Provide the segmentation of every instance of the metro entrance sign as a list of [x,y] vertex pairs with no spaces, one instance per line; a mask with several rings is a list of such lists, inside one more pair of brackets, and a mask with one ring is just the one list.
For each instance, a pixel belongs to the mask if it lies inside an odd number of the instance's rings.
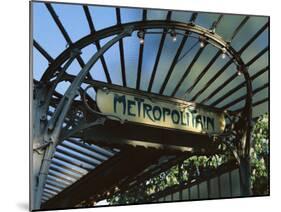
[[97,105],[100,111],[106,115],[112,116],[122,120],[146,125],[150,125],[162,128],[167,128],[187,131],[189,132],[203,134],[219,134],[223,132],[225,127],[225,122],[224,113],[213,109],[198,105],[194,103],[178,100],[180,101],[175,101],[162,97],[160,98],[120,91],[113,89],[106,89],[97,89],[96,99]]

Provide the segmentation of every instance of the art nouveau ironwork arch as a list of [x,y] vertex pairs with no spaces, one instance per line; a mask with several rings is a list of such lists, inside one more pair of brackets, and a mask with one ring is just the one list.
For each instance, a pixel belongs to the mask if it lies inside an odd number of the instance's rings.
[[[156,32],[149,32],[149,29],[161,29],[164,31],[159,34],[170,34],[178,30],[183,31],[182,35],[185,40],[191,32],[197,35],[198,42],[203,40],[205,45],[212,45],[219,49],[213,61],[221,54],[225,54],[230,58],[229,62],[217,73],[220,73],[231,64],[234,63],[237,68],[237,75],[243,74],[245,80],[240,87],[246,85],[245,104],[243,108],[236,112],[229,111],[230,116],[236,117],[233,130],[236,132],[236,138],[242,142],[239,145],[238,154],[241,158],[242,167],[246,172],[249,167],[248,161],[251,135],[252,109],[252,96],[253,94],[251,82],[253,78],[249,75],[247,67],[251,62],[245,63],[240,56],[243,51],[251,44],[251,40],[242,47],[238,52],[233,48],[230,42],[226,41],[215,32],[216,25],[220,21],[221,17],[213,24],[213,28],[209,29],[200,26],[194,23],[196,17],[196,13],[193,14],[189,23],[184,23],[168,20],[150,21],[146,20],[121,24],[120,19],[116,25],[97,31],[95,31],[89,17],[89,12],[86,5],[83,7],[91,30],[90,34],[73,43],[60,23],[60,22],[50,4],[45,4],[67,41],[69,45],[61,54],[54,59],[34,40],[34,45],[47,59],[50,63],[48,68],[44,73],[40,81],[35,81],[34,96],[38,93],[47,97],[40,107],[38,118],[46,124],[39,139],[44,144],[34,149],[45,149],[45,155],[42,163],[38,180],[38,198],[35,205],[36,209],[40,207],[43,190],[46,181],[51,159],[55,151],[56,146],[62,141],[60,136],[67,118],[70,112],[70,108],[75,104],[74,98],[82,94],[81,84],[84,83],[94,86],[99,86],[99,82],[94,81],[89,73],[90,69],[98,59],[103,60],[103,54],[113,45],[118,42],[120,43],[125,36],[129,36],[135,31],[143,31],[144,35]],[[82,49],[94,43],[98,50],[94,56],[85,64],[80,56]],[[66,73],[67,69],[76,58],[82,68],[78,75],[74,76]],[[55,92],[56,85],[62,81],[68,81],[72,83],[63,96]],[[162,85],[159,94],[163,94],[165,87],[168,82],[173,71],[173,67],[177,62],[175,59],[172,66],[168,72]],[[99,43],[99,41],[110,36],[116,36],[102,47]],[[105,119],[88,120],[89,126],[103,123]],[[50,104],[55,108],[48,121],[47,118]],[[105,70],[105,75],[109,85],[112,84],[109,73]],[[200,79],[200,75],[192,86],[186,91],[188,92],[193,89]],[[269,25],[265,24],[256,35],[256,38]],[[194,64],[204,48],[204,45],[193,61]],[[79,117],[80,110],[78,108],[73,117]],[[244,182],[246,190],[249,188],[249,182]],[[122,74],[124,87],[126,87],[126,80]],[[200,93],[202,90],[194,96],[193,101]],[[117,20],[120,12],[117,8]],[[138,82],[141,73],[138,70]],[[154,78],[152,73],[151,80],[152,85]],[[187,77],[188,73],[183,76],[183,79]],[[79,102],[77,108],[82,107]],[[261,56],[265,51],[264,49],[260,54]],[[249,175],[244,178],[249,180]],[[71,138],[62,137],[66,140]],[[241,24],[247,21],[246,18]],[[139,86],[137,82],[137,91]],[[184,79],[179,82],[183,83]],[[120,52],[122,48],[120,44]],[[253,36],[252,40],[256,39]],[[256,58],[260,57],[257,54]],[[212,97],[213,93],[208,98]]]

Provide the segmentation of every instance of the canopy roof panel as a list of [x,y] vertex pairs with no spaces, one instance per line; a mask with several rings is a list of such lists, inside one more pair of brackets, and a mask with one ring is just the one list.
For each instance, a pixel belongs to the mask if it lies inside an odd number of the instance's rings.
[[[109,49],[90,70],[90,77],[95,80],[163,95],[175,97],[233,111],[243,108],[246,96],[245,79],[237,74],[237,66],[227,57],[223,59],[221,51],[211,44],[201,47],[197,36],[194,32],[183,37],[184,31],[176,30],[177,36],[175,42],[166,29],[148,29],[144,39],[144,44],[140,44],[136,30],[131,36],[124,38]],[[228,14],[221,14],[185,11],[173,11],[150,9],[103,7],[95,5],[75,5],[69,4],[33,2],[33,37],[34,41],[33,56],[33,77],[36,82],[40,81],[49,64],[56,60],[59,55],[77,41],[88,35],[110,27],[133,22],[155,20],[176,21],[184,23],[193,23],[213,31],[219,35],[233,47],[240,55],[247,67],[252,80],[253,90],[253,119],[268,111],[269,89],[269,45],[268,38],[269,17],[264,17]],[[122,150],[97,146],[75,138],[64,141],[58,145],[53,158],[45,187],[42,201],[45,202],[62,191],[93,170],[105,161],[122,151]],[[89,45],[81,49],[82,53],[71,65],[67,70],[68,74],[75,76],[79,73],[84,64],[108,41],[115,36],[110,36]],[[63,94],[71,83],[62,81],[56,88],[57,96]],[[51,106],[48,113],[53,114]],[[87,82],[81,87],[85,89]]]

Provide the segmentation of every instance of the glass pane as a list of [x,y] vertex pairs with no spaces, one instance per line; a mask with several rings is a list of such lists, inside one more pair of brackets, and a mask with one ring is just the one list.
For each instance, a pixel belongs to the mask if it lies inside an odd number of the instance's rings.
[[199,198],[198,194],[199,196],[198,191],[198,185],[195,185],[191,187],[190,190],[190,199],[194,199],[192,200],[197,199]]
[[[210,58],[216,53],[216,49],[211,46],[207,46],[203,51],[200,56],[194,64],[189,72],[189,73],[179,88],[177,94],[176,92],[176,96],[181,97],[183,97],[184,94],[193,83],[194,83],[195,79],[201,72],[206,65]],[[175,88],[179,81],[181,80],[182,76],[186,71],[193,59],[195,55],[200,49],[200,47],[197,39],[189,39],[189,43],[188,41],[187,44],[183,53],[187,51],[194,45],[196,45],[188,54],[185,58],[176,65],[175,70],[171,78],[174,79],[170,81],[170,86]]]
[[268,109],[269,105],[269,102],[267,101],[263,103],[253,107],[253,118],[256,118],[261,116],[262,114],[270,112],[269,111],[269,107]]
[[269,82],[269,76],[268,72],[266,72],[262,74],[253,81],[252,82],[252,86],[253,90],[264,85],[265,84]]
[[233,47],[238,51],[255,33],[267,22],[267,18],[263,17],[258,17],[252,16],[247,22],[241,29],[231,43],[232,47]]
[[124,49],[125,66],[126,72],[127,86],[132,88],[136,88],[137,72],[138,61],[139,53],[139,45],[140,47],[139,39],[137,36],[137,32],[134,32],[131,37],[127,37],[123,39]]
[[241,195],[240,190],[240,182],[239,169],[235,169],[237,170],[233,170],[231,173],[232,191],[232,197],[236,197]]
[[227,41],[229,41],[231,38],[234,31],[239,25],[241,23],[245,16],[237,15],[233,15],[227,14],[229,15],[224,15],[220,22],[217,26],[215,32],[222,37]]
[[159,47],[160,41],[162,35],[160,34],[147,34],[145,37],[144,47],[143,54],[142,73],[141,80],[141,84],[140,86],[141,90],[147,90],[148,88],[155,62]]
[[189,189],[187,188],[188,189],[184,189],[182,192],[182,199],[185,200],[189,200]]
[[85,47],[82,49],[81,50],[82,54],[81,55],[82,59],[85,61],[85,65],[89,60],[97,51],[96,47],[93,43],[92,45],[89,45]]
[[256,39],[255,40],[243,53],[242,56],[241,54],[243,60],[247,62],[251,59],[263,49],[268,46],[268,29],[267,29]]
[[219,196],[219,192],[218,179],[216,176],[214,179],[213,177],[210,181],[210,198],[218,198]]
[[[222,59],[220,56],[216,61],[211,67],[198,84],[198,88],[200,85],[200,89],[194,89],[193,93],[197,93],[201,88],[205,87],[206,83],[210,81],[221,69],[228,61],[229,60],[228,58]],[[220,85],[223,83],[217,79],[215,81],[211,81],[211,83],[209,87],[200,95],[197,101],[200,102],[208,96]],[[220,76],[220,78],[225,79],[229,77],[233,72],[227,70],[231,70],[232,69],[229,69],[225,70],[224,70]]]
[[185,23],[188,23],[191,16],[192,12],[177,11],[173,11],[175,12],[172,12],[171,20]]
[[177,192],[173,194],[173,200],[176,201],[180,200],[179,196],[179,192]]
[[[123,84],[122,81],[121,66],[120,59],[119,47],[119,43],[117,42],[112,46],[104,53],[104,57],[109,73],[111,79],[113,84],[121,85]],[[114,38],[114,36],[112,36],[105,39],[102,39],[100,43],[101,43],[102,46],[106,44],[106,43]]]
[[169,35],[167,35],[165,39],[164,45],[162,51],[162,52],[157,69],[154,83],[153,82],[152,92],[157,93],[158,93],[165,79],[170,67],[174,57],[181,42],[182,38],[181,34],[177,36],[177,40],[175,42],[173,41],[171,36]]
[[207,13],[199,13],[195,21],[195,25],[196,24],[203,27],[207,28],[211,28],[213,23],[213,22],[217,20],[219,16],[219,14]]
[[126,8],[122,8],[120,9],[121,17],[121,22],[124,23],[139,21],[143,20],[142,19],[143,13],[142,11],[144,10],[140,9]]
[[72,41],[73,42],[74,42],[87,35],[90,33],[90,29],[89,29],[86,17],[84,12],[82,6],[78,5],[62,4],[52,4],[54,9],[66,31],[70,37]]
[[40,80],[43,75],[43,74],[47,68],[49,64],[48,62],[41,54],[36,48],[33,48],[33,70],[32,75],[33,73],[33,79]]
[[165,198],[166,201],[171,201],[172,199],[171,200],[171,195],[166,196],[166,200]]
[[199,184],[199,197],[202,199],[207,199],[208,197],[208,193],[207,182],[206,181]]
[[220,176],[220,183],[221,193],[221,197],[231,197],[230,186],[231,186],[230,183],[230,176],[229,174],[231,173],[226,173]]
[[[95,25],[95,30],[99,30],[110,27],[111,26],[116,25],[117,22],[116,17],[116,12],[114,7],[109,7],[93,6],[89,6],[89,10],[93,21],[94,27]],[[107,18],[104,18],[105,17]]]
[[33,3],[33,37],[50,55],[54,58],[58,56],[66,47],[67,42],[65,40],[59,29],[53,19],[46,7],[45,4],[37,2],[39,3]]
[[[269,55],[267,51],[265,54],[264,54],[250,66],[249,66],[248,70],[251,77],[252,76],[257,73],[262,69],[267,67],[269,64]],[[268,70],[267,73],[269,72]]]
[[82,70],[82,68],[78,62],[77,60],[73,60],[73,61],[66,71],[68,73],[75,76]]
[[149,9],[147,12],[147,19],[150,20],[165,20],[168,12],[164,10],[153,10]]

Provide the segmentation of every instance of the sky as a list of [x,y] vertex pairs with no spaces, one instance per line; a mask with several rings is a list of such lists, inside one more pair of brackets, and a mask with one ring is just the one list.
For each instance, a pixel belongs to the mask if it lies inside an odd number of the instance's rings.
[[[67,48],[67,44],[43,2],[33,2],[33,37],[54,59]],[[52,5],[60,20],[71,38],[72,42],[76,41],[90,33],[86,17],[81,5],[63,4],[52,4]],[[140,45],[135,31],[132,36],[123,39],[127,84],[131,89],[136,87],[137,70]],[[148,86],[160,42],[161,35],[157,34],[148,34],[145,38],[140,89],[146,91]],[[167,35],[165,40],[163,49],[157,70],[154,83],[151,92],[158,93],[182,39],[182,36],[178,35],[176,42],[173,42],[171,36]],[[194,65],[189,75],[184,81],[176,94],[177,97],[182,97],[191,84],[218,50],[209,44],[205,49],[199,58],[198,62]],[[96,30],[100,30],[112,26],[116,24],[116,16],[115,7],[89,6],[90,13]],[[267,17],[251,17],[247,23],[232,41],[231,45],[238,51],[254,33],[267,22]],[[104,55],[113,84],[122,85],[121,66],[120,61],[119,46],[117,42]],[[169,81],[164,91],[164,95],[170,95],[200,46],[198,44],[180,61],[176,65]],[[234,30],[244,18],[244,16],[238,15],[224,15],[215,32],[228,41]],[[246,63],[261,50],[268,45],[268,33],[266,29],[259,38],[255,40],[251,46],[242,53],[242,58]],[[187,100],[196,94],[206,83],[228,60],[229,58],[217,60],[204,77],[187,97]],[[48,62],[34,47],[34,69],[33,74],[35,79],[39,80],[48,66]],[[232,64],[221,75],[197,100],[201,101],[224,81],[236,72],[236,67]],[[121,22],[126,23],[134,21],[140,21],[142,18],[142,9],[128,8],[121,8]],[[219,16],[219,14],[209,13],[199,13],[195,23],[206,28],[210,28],[212,24]],[[254,74],[268,64],[268,56],[266,52],[262,57],[249,67],[250,76]],[[93,67],[90,72],[94,79],[102,81],[106,81],[105,75],[100,60]],[[148,10],[147,15],[147,20],[165,20],[167,13],[165,10]],[[211,103],[239,83],[243,82],[243,77],[237,77],[207,103]],[[192,13],[183,11],[173,11],[171,19],[173,20],[187,23]],[[82,49],[82,58],[86,63],[97,50],[94,44]],[[256,88],[268,82],[267,72],[253,82],[253,88]],[[245,89],[241,89],[217,106],[222,106],[232,100],[245,94]],[[76,75],[81,69],[76,59],[66,72]],[[188,38],[180,57],[194,45],[198,39]],[[64,93],[70,84],[65,82],[61,82],[56,89],[59,93]],[[254,100],[257,101],[267,96],[268,89],[266,89],[254,96]],[[103,45],[113,37],[102,39],[100,44]],[[242,102],[235,105],[232,109],[241,107],[244,103]],[[259,111],[267,111],[266,103]]]

